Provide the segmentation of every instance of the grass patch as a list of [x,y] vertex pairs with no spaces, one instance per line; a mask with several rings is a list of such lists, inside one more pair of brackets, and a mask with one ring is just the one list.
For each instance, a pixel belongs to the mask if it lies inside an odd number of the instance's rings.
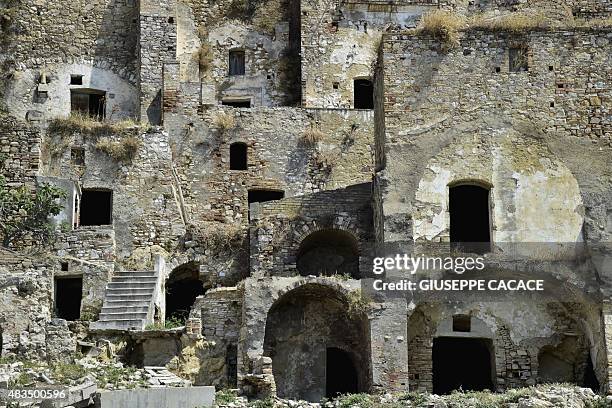
[[370,299],[365,296],[359,288],[348,293],[346,297],[348,305],[348,314],[352,317],[357,318],[367,314],[370,308]]
[[236,121],[233,115],[225,112],[218,112],[214,117],[212,121],[214,126],[222,132],[228,131],[232,129],[236,126]]
[[145,132],[148,130],[133,120],[127,119],[117,122],[106,122],[98,121],[86,115],[74,113],[69,116],[56,118],[49,123],[48,131],[52,133],[56,133],[69,136],[75,133],[81,133],[93,136],[100,137],[112,135],[135,135],[141,132]]
[[220,390],[215,393],[215,404],[218,405],[227,405],[234,402],[237,398],[237,390],[225,389],[224,390]]
[[446,48],[452,48],[459,45],[460,31],[466,27],[466,22],[464,17],[454,12],[438,9],[424,15],[423,16],[417,28],[418,31],[429,34],[440,41]]
[[190,239],[197,242],[201,246],[212,251],[217,252],[227,251],[241,248],[244,242],[246,235],[240,225],[209,222],[194,224],[187,225],[187,232]]
[[325,134],[319,129],[311,126],[311,127],[305,130],[302,134],[300,139],[300,143],[305,146],[312,147],[321,141]]
[[179,318],[173,317],[172,317],[168,319],[163,323],[158,323],[150,324],[145,327],[145,330],[162,330],[178,328],[184,326],[185,326],[185,321]]
[[350,408],[354,406],[358,406],[361,408],[368,408],[373,407],[374,404],[371,395],[363,393],[357,394],[349,394],[343,395],[337,398],[337,408]]
[[251,405],[251,403],[248,405],[253,408],[274,408],[274,400],[270,397],[263,399],[254,401]]
[[95,148],[105,153],[117,161],[129,161],[133,159],[141,145],[141,141],[137,136],[130,135],[117,140],[107,136],[100,138],[96,143]]
[[85,376],[87,372],[85,368],[77,364],[58,363],[58,364],[53,365],[53,372],[52,374],[53,378],[58,379],[63,382],[66,380],[77,380]]

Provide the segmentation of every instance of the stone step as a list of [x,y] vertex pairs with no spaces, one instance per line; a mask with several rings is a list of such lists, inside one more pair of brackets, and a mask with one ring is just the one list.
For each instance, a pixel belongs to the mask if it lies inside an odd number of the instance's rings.
[[104,306],[121,307],[139,306],[148,307],[149,303],[150,297],[145,298],[147,299],[133,299],[131,298],[126,300],[111,298],[106,298],[105,301]]
[[107,292],[105,299],[112,301],[118,300],[119,301],[128,301],[132,300],[137,301],[144,301],[149,302],[152,296],[151,294],[115,294],[113,293],[109,294]]
[[112,283],[134,282],[145,283],[156,283],[157,281],[157,277],[147,277],[149,276],[143,277],[121,276],[118,277],[116,276],[112,278]]
[[107,285],[107,289],[127,289],[131,288],[138,289],[150,289],[155,290],[155,282],[147,283],[143,283],[131,281],[129,282],[112,282]]
[[148,312],[148,303],[144,303],[144,302],[140,305],[133,305],[125,306],[115,305],[115,301],[111,303],[106,303],[101,310],[101,314],[116,313],[122,313],[126,312],[127,313]]
[[90,323],[90,329],[98,330],[103,329],[107,329],[126,330],[130,329],[143,330],[145,326],[145,322],[144,319],[138,319],[134,320],[126,319],[118,319],[111,321],[98,321]]
[[119,272],[114,272],[113,277],[155,277],[157,272],[153,271],[117,271]]
[[99,316],[99,321],[108,321],[131,320],[144,320],[147,316],[147,311],[143,312],[129,313],[130,312],[122,313],[107,313],[101,312]]
[[106,294],[109,295],[152,295],[154,291],[154,288],[133,288],[127,287],[129,288],[107,288]]

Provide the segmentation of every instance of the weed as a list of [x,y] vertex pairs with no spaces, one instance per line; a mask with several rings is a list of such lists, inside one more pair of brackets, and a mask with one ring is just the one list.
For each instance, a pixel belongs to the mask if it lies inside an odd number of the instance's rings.
[[235,127],[236,123],[235,119],[233,115],[225,112],[218,112],[213,119],[213,125],[218,128],[221,132],[225,132]]
[[116,140],[115,140],[108,136],[100,138],[96,143],[95,148],[105,153],[117,161],[130,161],[135,157],[138,150],[141,145],[141,140],[137,137],[132,135]]
[[348,312],[349,316],[356,318],[360,317],[368,313],[370,306],[370,299],[363,294],[359,288],[348,293],[346,297],[348,305]]
[[322,140],[324,133],[319,129],[314,127],[310,127],[303,132],[301,136],[300,142],[305,146],[311,147],[314,146]]
[[453,48],[459,44],[459,32],[465,27],[466,23],[464,18],[456,13],[449,11],[438,9],[424,15],[423,16],[417,28],[418,31],[432,35],[446,46],[446,48]]
[[223,389],[225,390],[220,390],[216,392],[215,397],[215,403],[218,405],[227,405],[235,401],[237,397],[237,393],[235,390],[227,389]]

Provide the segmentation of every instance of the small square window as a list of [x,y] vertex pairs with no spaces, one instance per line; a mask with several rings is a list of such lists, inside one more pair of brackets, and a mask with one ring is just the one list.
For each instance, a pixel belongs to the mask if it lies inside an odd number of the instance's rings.
[[68,271],[68,262],[61,262],[61,271]]
[[496,73],[500,73],[501,71],[501,67],[497,66],[499,67],[495,67],[495,71]]
[[333,89],[335,90],[339,89],[339,82],[333,82]]
[[81,166],[84,165],[84,161],[85,153],[84,149],[79,147],[75,147],[71,148],[71,162],[72,164]]
[[70,78],[70,85],[83,85],[83,75],[73,74],[72,74]]
[[471,330],[471,317],[468,315],[457,315],[453,316],[453,331],[456,332],[470,332]]

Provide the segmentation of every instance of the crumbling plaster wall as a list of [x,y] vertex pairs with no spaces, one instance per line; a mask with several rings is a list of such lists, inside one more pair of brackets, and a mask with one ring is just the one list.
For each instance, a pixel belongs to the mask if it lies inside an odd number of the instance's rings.
[[[281,108],[244,109],[220,108],[207,110],[200,120],[182,115],[166,114],[165,122],[173,152],[173,160],[179,174],[188,218],[213,221],[248,223],[247,191],[251,189],[268,189],[284,191],[288,197],[370,181],[372,172],[372,141],[371,112],[358,111],[308,110]],[[247,143],[248,170],[229,170],[229,145],[234,142]],[[316,129],[320,135],[320,140],[313,145],[304,142],[307,129]],[[230,128],[219,127],[218,119],[232,116]]]
[[[205,102],[213,105],[220,104],[222,100],[249,100],[252,106],[282,106],[294,103],[296,97],[294,93],[299,83],[297,51],[291,48],[290,35],[290,26],[297,24],[292,21],[291,1],[273,0],[254,3],[244,3],[233,1],[211,4],[186,0],[177,4],[177,14],[178,18],[177,33],[178,48],[177,59],[180,64],[181,80],[192,82],[202,81],[204,87],[210,87],[214,90]],[[245,52],[245,75],[229,76],[229,51],[234,49],[241,50]]]
[[353,92],[353,79],[372,79],[382,34],[388,27],[413,28],[422,14],[431,7],[410,2],[399,5],[352,3],[341,3],[334,0],[316,0],[301,2],[302,55],[302,105],[306,107],[323,107],[350,108],[354,107]]
[[[6,96],[6,100],[10,113],[18,118],[36,121],[71,115],[71,91],[85,90],[92,89],[106,92],[105,110],[108,120],[113,121],[136,117],[138,112],[138,94],[135,85],[103,66],[93,66],[87,63],[71,63],[67,64],[49,64],[41,68],[29,69],[14,72],[12,84]],[[42,73],[47,77],[46,93],[44,97],[37,91]],[[82,75],[82,85],[71,85],[71,75]]]
[[449,185],[458,182],[479,182],[486,186],[495,186],[490,189],[492,214],[492,242],[571,242],[582,241],[581,233],[584,209],[578,185],[570,170],[536,140],[522,138],[510,129],[494,129],[490,138],[481,135],[490,131],[491,127],[464,131],[428,163],[415,195],[413,218],[415,240],[425,239],[429,241],[448,241],[450,220],[448,206]]
[[[570,31],[494,35],[483,31],[463,33],[459,47],[443,51],[435,40],[422,36],[391,34],[384,36],[379,83],[385,117],[378,116],[375,139],[377,145],[375,190],[381,218],[375,235],[390,251],[407,251],[413,241],[438,242],[448,240],[447,184],[459,180],[477,180],[492,185],[494,240],[556,242],[585,240],[588,246],[610,240],[605,213],[609,210],[611,174],[609,170],[611,129],[606,101],[610,98],[607,82],[611,76],[607,59],[610,37],[609,31]],[[580,310],[577,315],[552,310],[555,306],[529,305],[521,309],[508,305],[479,304],[472,312],[494,316],[503,323],[496,328],[496,344],[506,349],[507,356],[498,363],[498,387],[524,386],[537,377],[537,351],[546,344],[560,344],[563,332],[578,332],[585,350],[589,351],[598,378],[603,383],[608,369],[600,305],[578,298],[568,309]],[[431,379],[427,373],[431,363],[431,342],[420,337],[433,336],[436,318],[421,323],[411,321],[408,326],[414,325],[408,347],[412,389],[428,389]],[[508,72],[508,47],[528,45],[529,72]],[[582,270],[583,266],[567,264],[560,268],[538,265],[546,274],[560,270],[574,282],[594,277],[593,266]],[[609,276],[610,271],[598,269],[599,276]],[[529,329],[524,322],[541,321]],[[514,264],[525,265],[520,259],[513,259]],[[487,260],[487,264],[496,263],[494,257]]]
[[[584,377],[587,359],[592,358],[595,366],[600,367],[597,376],[602,380],[606,377],[601,367],[605,365],[605,357],[601,354],[602,343],[594,344],[590,341],[592,327],[589,322],[589,315],[598,316],[598,310],[588,310],[581,305],[569,303],[561,304],[550,304],[525,301],[512,301],[510,302],[466,302],[453,305],[440,303],[422,303],[416,307],[413,303],[409,309],[408,332],[408,365],[411,390],[432,392],[432,347],[434,337],[473,338],[487,338],[493,340],[494,384],[498,392],[507,389],[533,385],[542,381],[538,369],[538,354],[542,348],[559,346],[566,338],[576,342],[575,357],[567,355],[568,361],[573,365],[575,376],[572,380],[581,383]],[[458,314],[469,315],[471,319],[471,332],[455,332],[452,328],[452,316]]]
[[[5,40],[6,50],[1,59],[2,68],[7,76],[6,85],[8,97],[6,102],[11,113],[23,120],[28,110],[44,112],[49,115],[68,114],[69,99],[65,97],[70,83],[66,76],[75,70],[86,75],[93,74],[92,85],[98,84],[117,94],[117,100],[110,102],[126,110],[117,116],[131,114],[134,109],[133,101],[136,96],[134,87],[137,83],[136,56],[137,28],[137,6],[135,1],[107,0],[94,2],[54,0],[45,2],[23,1],[14,6],[13,22]],[[40,102],[34,90],[39,77],[44,71],[51,80],[49,99],[44,103]],[[109,85],[116,82],[121,85],[116,87]]]
[[[386,241],[414,240],[411,214],[417,209],[416,192],[422,179],[432,179],[427,166],[431,159],[455,143],[463,161],[478,152],[473,150],[481,139],[481,149],[501,142],[499,131],[522,134],[520,145],[530,152],[530,156],[543,155],[541,164],[513,155],[513,172],[517,172],[519,189],[514,195],[522,195],[534,180],[527,183],[525,176],[536,173],[535,168],[545,169],[548,181],[538,181],[538,189],[544,184],[561,183],[564,191],[556,194],[557,204],[567,198],[571,204],[564,210],[573,220],[559,239],[578,238],[579,219],[584,213],[586,239],[607,239],[601,210],[610,192],[606,187],[611,179],[605,163],[610,159],[610,130],[609,113],[605,101],[609,100],[606,82],[610,75],[606,58],[610,35],[607,31],[577,32],[563,33],[535,33],[516,36],[495,36],[482,32],[466,33],[459,47],[447,52],[440,50],[433,39],[390,34],[384,44],[384,133],[379,131],[376,136],[377,145],[382,146],[384,157],[376,157],[381,170],[377,178],[381,187]],[[518,42],[529,46],[529,72],[508,72],[507,48]],[[506,173],[504,180],[492,180],[494,192],[500,181],[511,187],[513,174]],[[470,161],[469,169],[478,170],[477,160]],[[584,210],[576,196],[578,186]],[[589,171],[582,165],[586,160],[590,163]],[[460,176],[472,178],[466,170]],[[579,186],[570,180],[572,174]],[[419,160],[405,160],[412,156]],[[550,238],[548,234],[536,238]]]

